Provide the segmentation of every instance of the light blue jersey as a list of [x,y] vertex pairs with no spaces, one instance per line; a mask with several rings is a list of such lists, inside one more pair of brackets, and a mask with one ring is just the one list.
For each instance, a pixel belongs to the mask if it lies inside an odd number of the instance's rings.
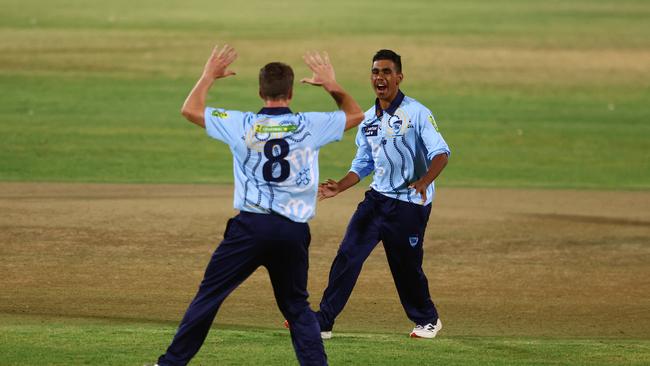
[[204,114],[206,131],[209,136],[228,144],[233,155],[233,165],[235,186],[234,207],[242,211],[258,213],[277,213],[296,222],[306,222],[315,215],[316,199],[319,175],[318,166],[318,150],[324,145],[342,138],[346,122],[345,112],[340,111],[325,113],[313,112],[293,114],[288,108],[264,108],[257,113],[217,109],[207,107]]
[[[358,149],[350,169],[362,179],[374,171],[373,180],[370,187],[383,195],[403,201],[422,204],[422,197],[408,186],[425,175],[432,160],[438,154],[450,154],[449,148],[437,128],[434,117],[428,109],[414,99],[405,96],[400,90],[387,110],[382,111],[377,100],[374,106],[365,113],[364,121],[359,125],[356,140]],[[424,205],[431,203],[435,193],[434,182],[427,189],[427,199]]]

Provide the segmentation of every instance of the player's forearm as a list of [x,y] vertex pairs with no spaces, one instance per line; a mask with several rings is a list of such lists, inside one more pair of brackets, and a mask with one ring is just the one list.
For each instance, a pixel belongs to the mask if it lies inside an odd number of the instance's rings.
[[185,101],[182,107],[181,113],[185,118],[201,127],[205,128],[204,116],[204,112],[206,104],[207,94],[215,80],[206,76],[202,76],[197,82]]
[[437,155],[433,158],[425,175],[421,178],[427,186],[431,184],[439,175],[446,166],[448,161],[448,156],[445,152],[441,154]]
[[355,173],[351,171],[350,171],[342,179],[337,182],[339,191],[339,193],[342,192],[355,185],[360,181],[360,177]]
[[337,105],[346,115],[346,121],[345,130],[355,127],[363,120],[364,116],[362,109],[356,101],[336,82],[333,82],[328,84],[323,84],[324,89],[330,94],[335,101]]

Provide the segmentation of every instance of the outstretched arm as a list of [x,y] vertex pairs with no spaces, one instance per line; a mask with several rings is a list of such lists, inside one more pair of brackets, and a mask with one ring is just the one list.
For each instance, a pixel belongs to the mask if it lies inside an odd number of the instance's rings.
[[329,178],[326,182],[319,184],[318,192],[318,196],[319,200],[331,198],[342,192],[355,185],[360,181],[360,177],[354,172],[350,171],[349,173],[337,182]]
[[201,127],[205,128],[204,113],[207,94],[216,79],[222,78],[235,75],[234,71],[228,70],[228,66],[237,58],[237,54],[233,47],[226,45],[220,49],[215,46],[204,68],[203,73],[186,99],[182,107],[181,114],[191,122]]
[[359,128],[355,141],[357,147],[357,151],[355,157],[352,161],[349,172],[341,179],[338,182],[330,179],[319,185],[318,196],[320,200],[331,198],[353,186],[360,182],[361,179],[369,175],[374,169],[374,163],[371,148],[363,131]]
[[363,112],[357,102],[336,82],[334,69],[326,52],[323,56],[316,52],[312,52],[304,54],[303,58],[308,67],[312,70],[313,74],[311,78],[303,78],[301,82],[317,86],[322,86],[333,98],[339,107],[346,115],[346,121],[345,130],[355,127],[363,120],[364,116]]

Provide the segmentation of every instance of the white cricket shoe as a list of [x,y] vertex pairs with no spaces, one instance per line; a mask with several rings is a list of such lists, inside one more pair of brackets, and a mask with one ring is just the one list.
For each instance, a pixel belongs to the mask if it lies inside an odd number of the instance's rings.
[[416,325],[412,332],[410,334],[410,338],[425,338],[430,339],[436,337],[437,333],[442,329],[442,324],[439,318],[434,326],[430,323],[425,325]]

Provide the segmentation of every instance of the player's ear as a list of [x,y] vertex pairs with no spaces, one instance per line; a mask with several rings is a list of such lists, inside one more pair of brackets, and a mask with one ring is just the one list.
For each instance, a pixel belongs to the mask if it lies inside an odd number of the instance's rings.
[[291,89],[293,88],[289,89],[288,93],[287,98],[288,101],[292,100],[293,93],[293,89]]
[[398,85],[402,82],[404,77],[402,72],[398,72],[397,75],[397,83]]

